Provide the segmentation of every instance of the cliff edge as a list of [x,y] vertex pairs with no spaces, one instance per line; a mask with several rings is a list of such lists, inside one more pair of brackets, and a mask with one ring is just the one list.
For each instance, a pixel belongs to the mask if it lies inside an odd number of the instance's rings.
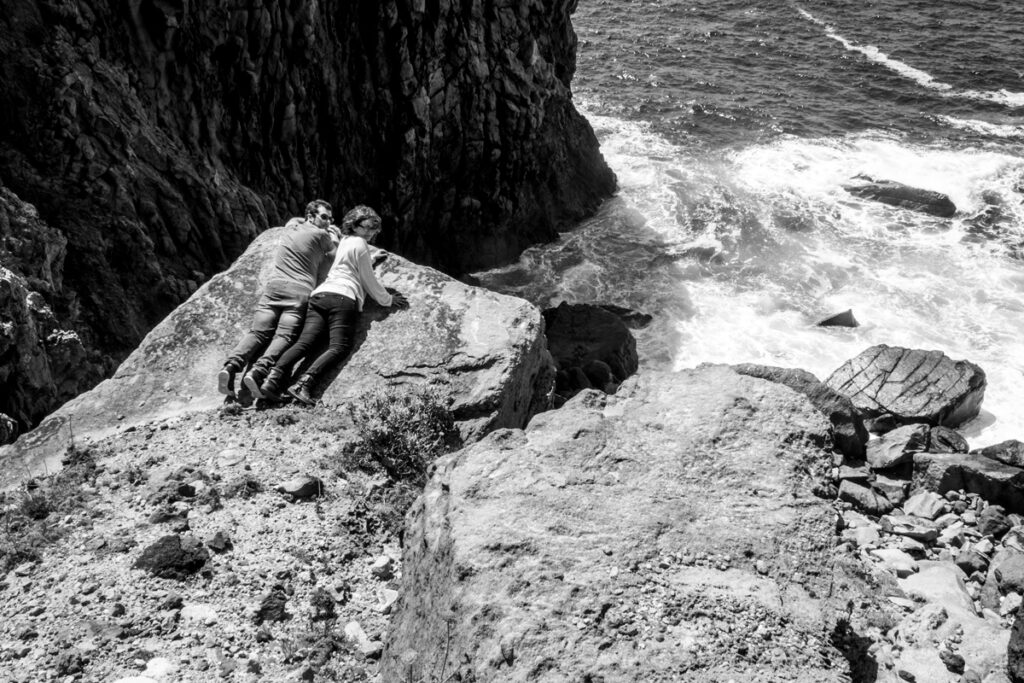
[[[455,2],[341,0],[283,5],[140,1],[127,7],[103,0],[48,2],[3,0],[0,4],[0,262],[12,272],[3,276],[47,306],[55,322],[44,326],[20,304],[3,313],[10,333],[0,377],[0,409],[25,429],[66,398],[107,376],[161,318],[190,296],[207,278],[229,266],[258,233],[300,212],[306,201],[321,195],[341,210],[356,203],[372,204],[384,217],[383,247],[454,274],[502,262],[593,211],[614,189],[614,176],[600,157],[594,132],[573,107],[569,86],[575,67],[576,39],[570,21],[575,1],[462,0]],[[82,363],[68,387],[50,385],[41,364],[59,365],[66,351],[49,344],[50,327],[76,334]],[[22,396],[30,385],[41,399]]]

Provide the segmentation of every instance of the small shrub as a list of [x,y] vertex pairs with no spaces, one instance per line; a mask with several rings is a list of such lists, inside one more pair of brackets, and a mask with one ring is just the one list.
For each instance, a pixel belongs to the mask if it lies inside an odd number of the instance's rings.
[[411,388],[390,388],[365,394],[348,408],[358,438],[349,457],[351,463],[360,469],[372,471],[384,471],[392,480],[408,482],[420,487],[425,483],[427,469],[435,459],[459,444],[453,416],[449,408],[451,399],[434,387]]

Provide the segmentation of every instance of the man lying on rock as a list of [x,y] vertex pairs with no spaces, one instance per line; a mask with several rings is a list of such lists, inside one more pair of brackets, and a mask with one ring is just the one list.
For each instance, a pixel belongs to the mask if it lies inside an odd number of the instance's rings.
[[251,373],[244,378],[246,385],[258,397],[275,401],[281,400],[281,390],[288,386],[292,367],[314,347],[323,333],[327,333],[329,340],[326,350],[318,356],[287,393],[305,405],[312,405],[316,402],[310,395],[319,379],[347,357],[353,345],[364,300],[367,292],[382,306],[404,308],[408,306],[407,299],[399,292],[389,293],[376,277],[369,247],[381,230],[381,219],[373,209],[360,205],[348,212],[342,220],[342,234],[332,265],[324,281],[311,294],[305,323],[299,338],[279,359],[261,384]]
[[314,287],[323,279],[324,271],[334,255],[340,236],[340,231],[332,225],[332,205],[321,199],[315,199],[306,206],[305,218],[293,218],[285,226],[291,230],[286,232],[275,252],[272,273],[256,306],[251,326],[229,356],[218,376],[219,391],[231,397],[235,396],[234,378],[263,351],[252,367],[245,379],[251,378],[257,384],[262,382],[273,365],[295,340],[305,318],[309,298]]

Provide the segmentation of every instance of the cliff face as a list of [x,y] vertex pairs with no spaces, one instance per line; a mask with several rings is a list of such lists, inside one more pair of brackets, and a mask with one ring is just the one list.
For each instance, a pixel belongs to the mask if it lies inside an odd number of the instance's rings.
[[[126,6],[104,0],[0,0],[0,218],[0,248],[0,258],[28,292],[39,293],[60,325],[80,335],[83,361],[76,393],[108,373],[163,316],[188,297],[208,276],[226,267],[259,232],[295,214],[314,196],[329,199],[339,213],[357,202],[376,206],[386,221],[382,245],[422,262],[457,274],[512,258],[528,244],[554,237],[556,230],[587,214],[614,189],[614,177],[600,157],[592,130],[572,107],[569,84],[575,65],[575,37],[569,19],[576,2],[489,0],[340,0],[283,4],[245,0],[228,7],[212,1],[136,0]],[[12,414],[23,426],[38,420],[55,402],[30,406],[18,392],[39,378],[26,377],[21,356],[55,354],[44,344],[36,348],[13,346],[2,358],[0,411]],[[40,327],[26,315],[9,320],[14,327]],[[36,273],[42,262],[52,272],[44,287]],[[33,208],[39,213],[30,222],[20,217]]]

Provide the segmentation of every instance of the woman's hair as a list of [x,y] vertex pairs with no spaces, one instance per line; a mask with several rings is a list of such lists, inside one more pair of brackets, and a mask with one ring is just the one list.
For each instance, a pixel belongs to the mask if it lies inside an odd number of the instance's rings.
[[370,207],[363,205],[358,205],[344,215],[341,226],[343,234],[352,235],[355,227],[362,221],[372,219],[380,224],[381,220],[380,216]]
[[315,216],[319,208],[325,208],[328,212],[333,213],[331,205],[323,199],[315,199],[307,204],[305,212],[305,217]]

